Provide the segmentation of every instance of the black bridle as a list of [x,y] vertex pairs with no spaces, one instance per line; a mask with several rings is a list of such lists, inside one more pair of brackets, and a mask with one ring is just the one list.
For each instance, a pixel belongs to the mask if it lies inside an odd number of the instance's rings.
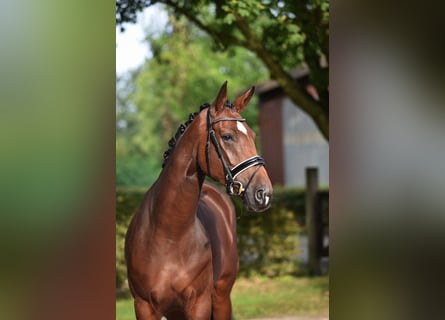
[[[261,166],[265,166],[265,162],[263,158],[257,155],[247,159],[238,164],[231,169],[228,165],[224,157],[220,146],[217,140],[213,126],[216,123],[223,121],[238,121],[245,122],[245,118],[234,118],[226,117],[217,119],[212,121],[211,117],[210,106],[206,104],[207,109],[207,128],[208,134],[206,146],[206,158],[208,173],[211,177],[210,168],[210,141],[214,146],[217,154],[223,165],[225,176],[225,184],[226,190],[229,195],[233,195],[242,196],[244,192],[249,186],[253,178],[256,174]],[[239,174],[253,166],[257,166],[256,170],[254,171],[245,187],[243,185],[240,181],[235,181],[235,179]],[[226,106],[232,108],[233,106],[230,102],[226,102]]]

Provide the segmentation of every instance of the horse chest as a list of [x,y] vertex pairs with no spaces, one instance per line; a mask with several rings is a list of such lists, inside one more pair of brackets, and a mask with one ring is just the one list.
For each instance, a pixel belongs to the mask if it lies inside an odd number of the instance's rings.
[[212,253],[207,239],[203,238],[202,240],[195,242],[191,247],[191,243],[184,240],[179,242],[168,240],[164,240],[160,242],[150,243],[147,248],[145,262],[142,268],[141,273],[145,274],[144,277],[151,287],[157,287],[158,289],[169,288],[179,292],[192,283],[197,279],[207,279],[204,281],[213,281],[209,280],[207,274],[212,274]]
[[182,307],[189,304],[193,304],[193,300],[198,296],[207,293],[210,295],[213,284],[211,255],[209,250],[209,254],[197,255],[193,254],[186,258],[178,252],[170,252],[167,256],[161,257],[154,257],[146,274],[147,278],[144,287],[150,289],[146,292],[152,304],[165,308],[171,307],[176,305]]

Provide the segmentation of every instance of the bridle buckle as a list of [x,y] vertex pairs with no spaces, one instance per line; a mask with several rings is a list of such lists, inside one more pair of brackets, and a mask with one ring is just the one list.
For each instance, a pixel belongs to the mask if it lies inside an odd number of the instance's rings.
[[227,185],[227,191],[229,195],[241,196],[244,193],[245,189],[242,183],[238,181],[233,181]]

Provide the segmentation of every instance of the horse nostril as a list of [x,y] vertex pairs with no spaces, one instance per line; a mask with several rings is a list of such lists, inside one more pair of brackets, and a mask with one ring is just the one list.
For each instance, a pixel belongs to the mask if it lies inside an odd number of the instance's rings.
[[262,203],[264,198],[264,188],[260,188],[256,189],[254,196],[256,201],[259,203]]
[[265,188],[264,187],[260,187],[256,189],[254,195],[255,201],[262,206],[266,207],[270,204],[271,196],[270,192]]

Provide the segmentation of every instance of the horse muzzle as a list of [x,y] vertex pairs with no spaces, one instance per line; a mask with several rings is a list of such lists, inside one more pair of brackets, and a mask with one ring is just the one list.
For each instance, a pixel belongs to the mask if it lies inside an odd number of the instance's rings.
[[255,212],[261,212],[266,210],[270,208],[272,200],[272,189],[264,185],[258,185],[250,190],[246,190],[244,197],[244,202],[247,208],[248,209]]

